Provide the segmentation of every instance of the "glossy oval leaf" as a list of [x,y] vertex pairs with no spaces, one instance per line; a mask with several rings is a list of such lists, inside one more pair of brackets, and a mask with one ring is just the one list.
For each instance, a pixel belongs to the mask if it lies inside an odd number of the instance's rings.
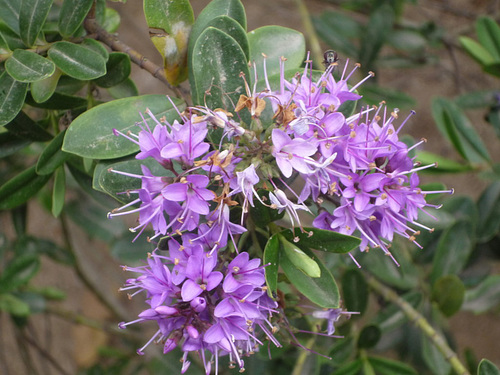
[[134,82],[129,78],[128,78],[120,83],[112,87],[108,88],[108,93],[115,99],[120,99],[133,96],[138,96],[139,94],[138,90]]
[[[341,283],[343,294],[343,299],[346,309],[351,312],[357,312],[361,315],[365,313],[368,303],[368,299],[369,295],[368,286],[364,277],[360,270],[356,269],[348,269],[342,276]],[[358,315],[354,315],[355,318]]]
[[49,175],[37,175],[34,165],[19,174],[0,186],[0,209],[11,209],[24,203],[39,191],[47,182],[51,176]]
[[89,49],[73,43],[63,41],[61,42],[57,42],[49,49],[48,54],[59,69],[71,77],[81,80],[91,80],[103,76],[106,72],[106,60],[99,54]]
[[304,272],[308,276],[313,278],[317,278],[321,276],[321,270],[318,265],[316,261],[311,258],[303,251],[297,246],[291,242],[288,241],[282,236],[279,237],[282,251],[285,253],[287,258],[291,261],[296,268]]
[[[112,159],[128,155],[138,151],[138,145],[120,136],[115,136],[112,129],[116,129],[125,134],[130,130],[136,133],[140,130],[135,124],[142,121],[141,114],[149,108],[157,118],[165,116],[167,121],[171,122],[178,117],[177,112],[168,99],[162,95],[146,95],[121,99],[102,104],[87,111],[75,119],[67,130],[63,145],[63,150],[80,156],[95,159]],[[171,98],[181,112],[184,108],[182,100]],[[153,122],[147,120],[153,128]]]
[[91,8],[94,1],[92,0],[64,0],[59,14],[58,26],[60,32],[64,37],[68,37],[74,34],[81,25],[86,16]]
[[321,271],[321,276],[317,278],[313,278],[308,276],[294,265],[285,252],[280,252],[280,265],[291,283],[307,298],[312,302],[323,308],[338,308],[340,300],[339,291],[335,280],[330,272],[319,259],[315,257],[313,253],[306,249],[302,250],[312,259],[316,261]]
[[[3,49],[14,50],[19,48],[21,49],[26,47],[22,41],[18,34],[8,27],[7,24],[3,23],[0,18],[0,33],[2,37],[2,41]],[[6,48],[5,43],[6,43],[8,48]]]
[[193,98],[198,98],[198,94],[194,82],[193,70],[194,64],[193,65],[194,48],[199,37],[207,27],[208,23],[218,16],[224,15],[234,19],[246,30],[246,19],[245,10],[240,0],[214,0],[209,3],[202,11],[197,18],[192,28],[189,40],[188,49],[188,66],[190,85]]
[[131,63],[130,58],[127,54],[119,52],[111,52],[109,56],[108,60],[106,64],[106,74],[103,76],[95,80],[95,82],[99,87],[109,88],[119,84],[129,77],[131,70]]
[[28,84],[17,81],[10,76],[7,72],[3,72],[0,76],[0,127],[10,122],[20,111],[24,103],[27,91]]
[[443,98],[435,98],[432,103],[432,113],[437,126],[440,131],[450,142],[461,156],[465,159],[471,162],[480,162],[489,161],[490,157],[485,146],[465,115],[454,103],[447,99]]
[[486,359],[482,359],[480,363],[479,363],[477,375],[500,375],[500,371],[498,367],[493,363],[490,361]]
[[55,72],[55,66],[53,62],[36,53],[19,49],[14,51],[12,55],[5,63],[5,68],[12,77],[18,81],[23,82],[35,82],[49,77]]
[[51,174],[65,162],[69,155],[65,152],[61,150],[65,134],[65,131],[58,134],[45,148],[42,152],[37,162],[36,167],[36,172],[41,175]]
[[42,103],[48,100],[54,93],[56,89],[58,81],[62,74],[62,72],[57,68],[54,73],[50,76],[42,80],[36,81],[31,84],[30,89],[31,95],[34,101],[38,103]]
[[102,26],[107,32],[112,33],[116,33],[119,27],[121,22],[121,18],[119,12],[114,9],[110,8],[106,8],[104,12],[104,21],[102,22]]
[[478,242],[483,243],[492,239],[500,230],[500,182],[496,181],[489,186],[481,195],[477,203],[479,215],[479,221],[477,225],[477,230]]
[[54,137],[22,111],[20,111],[16,117],[8,124],[5,127],[10,133],[18,137],[32,141],[39,142],[43,142],[51,140]]
[[21,1],[4,0],[0,0],[0,19],[4,21],[8,26],[12,30],[19,35],[20,30],[19,29],[19,16],[21,5]]
[[286,239],[292,242],[294,238],[300,239],[297,243],[301,248],[306,247],[310,249],[323,251],[333,253],[347,253],[359,247],[361,240],[355,237],[341,234],[337,232],[315,228],[305,228],[303,233],[300,228],[295,228],[294,231],[288,230],[282,232]]
[[107,61],[108,57],[109,57],[109,53],[105,46],[101,43],[98,41],[94,39],[87,38],[83,40],[83,42],[79,45],[86,48],[100,55]]
[[439,241],[435,256],[434,256],[431,274],[431,279],[432,283],[436,282],[440,277],[447,275],[457,275],[462,271],[474,247],[475,241],[472,224],[468,221],[462,220],[457,222],[443,233]]
[[194,16],[192,8],[188,0],[144,0],[144,12],[148,26],[150,27],[150,36],[153,43],[163,57],[165,74],[169,83],[176,86],[188,78],[187,60],[188,46],[188,42],[192,26],[194,22]]
[[49,12],[53,2],[53,0],[21,0],[21,4],[19,16],[19,29],[20,35],[24,43],[28,46],[33,46],[41,30]]
[[[264,78],[264,58],[262,54],[267,55],[266,64],[266,68],[268,76],[280,73],[280,62],[282,56],[286,58],[285,69],[292,69],[299,68],[303,63],[305,59],[306,49],[305,39],[302,33],[292,29],[280,26],[273,25],[258,28],[248,33],[248,39],[250,47],[250,61],[255,64],[254,67],[257,71],[258,78]],[[251,78],[253,81],[253,73]]]
[[278,237],[280,235],[276,234],[269,238],[264,249],[263,264],[266,265],[265,272],[266,284],[268,288],[268,295],[273,298],[275,297],[277,290],[278,279],[279,257],[279,251],[280,245]]
[[88,104],[87,98],[81,98],[83,97],[61,94],[56,91],[50,98],[43,102],[39,103],[35,101],[28,91],[26,99],[26,104],[35,107],[39,108],[59,110],[70,109],[74,109],[81,108],[83,112],[86,108]]
[[250,55],[249,52],[249,43],[246,32],[240,24],[235,20],[225,15],[221,15],[211,20],[207,25],[207,27],[213,27],[218,29],[233,37],[242,49],[248,61]]
[[465,291],[465,287],[459,278],[455,275],[448,275],[440,278],[435,282],[432,288],[432,300],[437,303],[440,310],[446,317],[450,317],[460,310],[461,307],[464,300]]
[[201,105],[206,104],[210,108],[221,108],[230,111],[234,110],[234,105],[238,102],[239,96],[244,93],[244,85],[239,73],[243,73],[248,77],[249,73],[245,56],[241,48],[233,38],[219,29],[209,27],[199,37],[193,50],[193,76],[195,91],[199,97],[193,98],[194,104]]

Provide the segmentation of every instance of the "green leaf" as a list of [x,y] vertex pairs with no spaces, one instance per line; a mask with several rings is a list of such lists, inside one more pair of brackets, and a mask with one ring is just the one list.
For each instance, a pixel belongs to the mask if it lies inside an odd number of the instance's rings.
[[0,278],[0,291],[3,293],[12,291],[25,284],[37,273],[40,266],[38,256],[31,254],[27,255],[17,255],[11,262],[7,264],[6,268],[4,269]]
[[380,49],[391,32],[393,27],[394,17],[394,13],[392,8],[388,4],[384,3],[384,5],[379,6],[371,13],[369,21],[364,33],[361,38],[361,46],[359,50],[359,60],[362,66],[366,70],[374,69],[375,60],[377,59]]
[[58,25],[60,33],[65,37],[69,37],[73,35],[81,25],[92,6],[94,0],[64,0],[59,14],[59,18]]
[[55,171],[54,183],[52,195],[52,204],[51,211],[53,216],[57,218],[60,214],[64,206],[66,186],[64,165],[62,166]]
[[[424,361],[427,366],[432,372],[433,374],[438,375],[449,374],[450,372],[451,366],[447,360],[445,359],[443,355],[432,342],[425,335],[422,339],[422,354]],[[438,334],[443,335],[439,331]]]
[[14,80],[7,72],[3,72],[0,76],[0,127],[10,122],[20,112],[25,100],[28,85]]
[[81,80],[91,80],[103,76],[106,72],[106,60],[99,54],[88,48],[70,42],[60,41],[62,42],[57,42],[49,49],[48,54],[49,56],[59,69],[71,77]]
[[86,109],[88,103],[86,99],[81,97],[68,95],[60,93],[56,91],[56,92],[52,94],[50,98],[43,102],[39,103],[34,100],[29,92],[26,98],[26,103],[34,107],[48,109],[56,109],[60,110],[69,109],[74,109],[79,108]]
[[4,21],[8,26],[12,30],[17,34],[20,32],[19,27],[19,16],[21,5],[21,1],[4,0],[0,0],[0,19]]
[[288,241],[282,236],[279,237],[281,247],[286,256],[296,268],[304,272],[308,276],[312,278],[317,278],[321,276],[321,270],[318,265],[316,261],[312,259],[297,246]]
[[35,82],[49,77],[55,72],[55,66],[53,62],[41,56],[36,53],[25,50],[16,49],[11,56],[5,63],[5,68],[12,77],[18,81],[23,82]]
[[49,133],[37,123],[22,111],[20,111],[14,119],[8,124],[5,127],[10,133],[20,138],[26,139],[32,141],[39,142],[43,142],[51,140],[54,137]]
[[[135,97],[125,98],[102,104],[87,111],[75,119],[67,130],[63,146],[64,151],[84,157],[95,159],[112,159],[128,155],[138,151],[138,145],[120,136],[114,136],[113,128],[125,134],[132,129],[137,133],[140,129],[135,125],[142,120],[140,113],[149,108],[154,115],[158,118],[165,116],[168,122],[173,122],[178,116],[177,112],[170,102],[164,95],[146,95]],[[184,108],[183,102],[177,99],[171,99],[181,112]],[[150,118],[147,122],[154,128],[154,122]]]
[[474,247],[475,238],[474,237],[472,224],[468,221],[463,220],[457,222],[445,231],[440,238],[433,261],[431,275],[430,277],[433,284],[441,277],[447,275],[459,274],[463,269]]
[[249,46],[249,42],[246,31],[243,28],[236,20],[225,15],[220,16],[216,17],[209,22],[205,27],[213,27],[218,29],[233,37],[240,46],[244,53],[248,61],[250,54]]
[[500,371],[496,365],[490,361],[486,359],[482,359],[480,363],[479,363],[477,375],[500,375]]
[[416,101],[410,96],[403,92],[396,90],[383,87],[373,84],[363,84],[359,89],[359,94],[363,96],[363,101],[369,104],[378,105],[384,100],[387,104],[387,108],[390,109],[394,108],[405,109],[412,108],[416,106]]
[[478,162],[489,161],[490,157],[485,146],[477,134],[467,118],[460,109],[452,102],[444,98],[435,98],[432,103],[432,113],[437,126],[440,131],[450,142],[455,148],[458,153],[465,159],[471,162]]
[[465,287],[459,278],[455,275],[447,275],[438,279],[434,284],[432,288],[432,300],[436,302],[440,310],[446,317],[450,317],[460,310],[464,299],[465,291]]
[[[278,210],[265,206],[261,203],[256,200],[254,202],[255,206],[250,208],[250,215],[252,219],[257,226],[261,228],[265,228],[269,223],[274,222],[284,217],[285,211],[280,212],[279,214]],[[269,190],[259,189],[257,192],[262,201],[269,201]]]
[[138,233],[133,233],[127,230],[121,237],[111,245],[110,250],[111,254],[123,264],[132,265],[136,264],[139,265],[143,264],[144,259],[148,258],[148,253],[154,251],[155,247],[152,243],[148,246],[148,245],[138,248],[136,244],[133,241],[137,234]]
[[[403,313],[399,306],[393,303],[391,303],[378,313],[373,320],[373,323],[378,325],[383,333],[387,333],[401,327],[404,323],[408,321],[408,317]],[[401,299],[407,302],[413,307],[417,310],[423,299],[423,297],[421,293],[415,291],[411,291],[403,295],[401,295]]]
[[216,17],[224,15],[234,19],[246,30],[246,19],[245,10],[240,0],[213,0],[205,7],[196,20],[191,31],[188,47],[188,66],[190,85],[192,94],[192,98],[197,98],[204,93],[197,92],[193,74],[195,63],[193,62],[195,45],[199,37],[208,26],[207,25]]
[[102,22],[102,26],[107,32],[112,33],[116,33],[120,25],[121,20],[120,15],[115,9],[110,8],[106,8],[104,14],[105,18],[103,24]]
[[[25,44],[22,41],[18,34],[11,29],[0,19],[0,34],[2,37],[2,41],[3,49],[13,50],[20,48],[26,48]],[[8,48],[6,48],[5,43],[6,43]]]
[[492,126],[494,130],[496,135],[500,138],[500,108],[495,108],[494,106],[489,112],[486,119]]
[[351,17],[350,17],[343,12],[326,11],[321,13],[321,17],[313,17],[314,26],[319,36],[325,41],[328,46],[335,46],[335,49],[340,53],[350,57],[358,56],[358,51],[351,39],[358,38],[361,34],[361,27],[359,23]]
[[61,150],[65,134],[65,131],[58,134],[45,148],[42,152],[37,162],[36,166],[36,170],[37,174],[42,175],[52,174],[58,168],[67,160],[68,154]]
[[494,62],[496,63],[489,64],[484,66],[483,69],[486,73],[490,74],[496,77],[500,77],[500,62]]
[[106,68],[107,74],[95,80],[95,83],[99,86],[106,88],[109,88],[119,84],[129,77],[131,70],[131,65],[130,58],[127,54],[119,52],[113,52],[109,54],[109,58],[106,64]]
[[463,109],[471,109],[482,108],[492,106],[497,102],[496,99],[497,90],[482,90],[480,91],[473,91],[465,93],[454,98],[454,101],[457,106]]
[[366,325],[361,331],[359,335],[357,344],[359,349],[368,349],[373,348],[377,344],[381,337],[381,331],[379,327],[375,325]]
[[35,102],[42,103],[46,101],[53,95],[55,91],[60,77],[61,77],[62,73],[59,69],[56,69],[54,73],[50,76],[42,80],[36,81],[31,84],[30,89],[31,95]]
[[19,29],[20,35],[24,43],[28,46],[33,46],[40,32],[54,0],[21,0],[21,4],[19,16]]
[[443,173],[461,173],[473,170],[474,168],[473,166],[467,163],[461,162],[457,162],[453,160],[448,159],[440,155],[425,151],[417,150],[417,160],[423,165],[429,165],[437,162],[437,167],[433,168],[426,169],[424,173],[434,173],[438,174]]
[[152,158],[148,158],[143,160],[134,159],[111,163],[99,163],[94,170],[93,184],[94,189],[102,191],[108,194],[115,199],[126,204],[137,197],[122,193],[141,188],[141,180],[139,179],[110,171],[112,170],[138,175],[143,175],[142,166],[146,167],[151,171],[153,175],[165,177],[165,179],[169,177],[174,178],[175,176],[172,172],[163,168],[157,161]]
[[20,138],[8,132],[0,132],[0,158],[6,157],[15,153],[19,150],[25,147],[31,143],[31,141]]
[[355,312],[359,312],[361,316],[366,310],[368,303],[369,292],[367,283],[362,273],[357,269],[348,269],[342,276],[341,282],[345,307],[348,311]]
[[477,239],[479,243],[484,243],[492,239],[500,230],[500,182],[496,181],[489,186],[482,194],[478,201],[479,220],[477,226]]
[[302,249],[311,259],[315,260],[319,267],[321,272],[321,276],[317,278],[312,278],[307,275],[296,267],[288,257],[286,252],[280,252],[280,258],[279,263],[289,280],[302,294],[312,302],[323,308],[338,308],[340,300],[338,287],[331,273],[323,264],[320,259],[316,258],[312,252],[306,249]]
[[[250,61],[254,64],[258,77],[264,77],[264,58],[262,54],[267,55],[266,64],[266,68],[268,76],[280,73],[280,63],[281,57],[287,58],[285,65],[286,69],[292,69],[299,68],[304,62],[306,50],[306,44],[303,34],[293,29],[273,25],[258,28],[248,33],[248,39],[250,47]],[[253,73],[251,78],[253,81]]]
[[0,209],[11,209],[24,203],[41,189],[47,182],[50,179],[50,175],[38,175],[35,170],[35,166],[32,166],[3,184],[0,188]]
[[466,291],[465,296],[465,301],[462,307],[463,310],[471,311],[477,314],[483,313],[500,304],[500,275],[490,275],[474,288]]
[[500,61],[500,28],[496,22],[496,21],[489,17],[483,16],[477,18],[476,25],[476,31],[479,41],[484,48],[489,51],[496,61]]
[[363,366],[363,362],[362,359],[357,359],[341,367],[335,371],[334,371],[332,375],[359,375],[361,372]]
[[327,252],[345,254],[358,247],[361,242],[359,238],[341,234],[337,232],[314,228],[304,228],[305,232],[302,232],[300,228],[295,228],[294,231],[286,230],[282,232],[286,240],[293,241],[295,237],[299,239],[298,243],[301,248],[308,247],[306,248]]
[[112,87],[108,88],[108,93],[115,99],[120,99],[133,96],[138,96],[139,94],[138,90],[134,82],[129,78],[128,78],[120,83]]
[[29,305],[18,298],[11,294],[0,294],[0,310],[17,317],[28,317],[30,314],[30,310]]
[[403,362],[397,361],[390,359],[379,357],[369,356],[368,359],[373,368],[377,374],[392,375],[418,375],[417,371]]
[[176,86],[188,78],[187,62],[188,42],[192,26],[194,22],[194,15],[189,0],[144,0],[144,12],[148,26],[150,27],[150,36],[153,43],[163,57],[166,76],[169,83]]
[[269,239],[264,249],[263,264],[266,265],[265,270],[265,274],[266,284],[268,288],[268,295],[274,298],[276,294],[277,290],[278,279],[279,257],[279,250],[280,246],[279,241],[278,234],[273,234]]
[[78,93],[87,83],[83,81],[70,77],[66,75],[62,75],[59,80],[57,84],[56,91],[58,93],[69,95],[74,95]]
[[244,93],[244,85],[239,73],[243,72],[248,78],[249,74],[245,56],[241,48],[235,40],[227,34],[219,30],[209,26],[199,37],[193,50],[193,76],[195,91],[199,97],[193,97],[193,101],[197,104],[203,105],[205,103],[210,108],[221,108],[230,111],[234,109],[235,103],[237,103],[240,95]]
[[90,50],[102,56],[105,61],[107,61],[109,57],[109,53],[105,46],[101,43],[98,41],[94,39],[87,38],[83,40],[83,42],[79,45]]
[[381,280],[388,284],[396,287],[400,289],[406,290],[417,287],[418,281],[418,274],[408,252],[405,248],[398,246],[396,251],[393,254],[399,264],[399,267],[387,256],[382,253],[380,249],[374,249],[368,253],[364,252],[356,255],[356,260],[361,264],[363,268],[367,270]]
[[464,36],[460,36],[459,41],[462,47],[473,59],[483,66],[489,64],[493,63],[495,60],[489,51],[484,47],[471,38]]

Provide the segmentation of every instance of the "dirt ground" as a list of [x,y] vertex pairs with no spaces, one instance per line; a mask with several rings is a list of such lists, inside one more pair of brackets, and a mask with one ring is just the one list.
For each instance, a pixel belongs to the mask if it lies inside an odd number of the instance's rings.
[[[438,64],[424,68],[406,71],[385,69],[377,71],[380,85],[403,91],[417,100],[416,115],[405,130],[417,138],[425,137],[429,140],[425,149],[453,159],[454,153],[433,126],[430,107],[431,98],[435,96],[453,97],[460,93],[453,75],[453,61],[445,49],[439,51],[440,59]],[[68,374],[74,374],[79,366],[87,366],[97,359],[96,349],[108,340],[107,336],[95,330],[73,325],[62,319],[43,316],[38,319],[33,329],[38,336],[47,338],[47,332],[51,332],[46,346],[61,364]],[[94,269],[92,282],[104,292],[114,296],[114,307],[124,315],[132,318],[135,310],[125,296],[116,293],[126,276],[104,248],[104,244],[90,240],[78,228],[74,226],[72,242],[85,264],[85,268]],[[414,22],[430,19],[444,25],[451,35],[472,30],[474,21],[470,14],[498,14],[498,5],[491,1],[440,1],[424,0],[414,7],[408,7],[405,17]],[[468,313],[460,313],[451,320],[451,330],[456,334],[458,351],[462,354],[465,347],[474,348],[478,358],[486,357],[500,365],[500,352],[498,341],[500,334],[500,317],[496,314],[488,314],[478,318]],[[44,271],[37,280],[38,285],[53,285],[65,291],[69,296],[60,309],[76,311],[91,318],[104,319],[108,313],[67,268],[45,261],[43,265]],[[290,27],[304,31],[294,0],[243,0],[247,13],[249,30],[265,25],[274,24]],[[120,38],[159,64],[161,59],[149,39],[142,11],[142,0],[130,0],[125,4],[114,3],[113,7],[122,13],[122,25],[119,31]],[[1,316],[0,361],[8,361],[9,374],[25,374],[25,368],[15,344],[14,332],[6,317]],[[463,83],[463,89],[489,89],[498,87],[498,83],[486,77],[468,57],[459,54],[456,58]],[[57,222],[35,204],[30,204],[29,209],[30,218],[29,233],[53,239],[61,238],[61,229]],[[472,175],[457,177],[446,177],[446,183],[456,189],[457,194],[468,194],[476,198],[485,184]],[[483,114],[478,112],[470,114],[474,125],[483,138],[492,142],[488,142],[489,150],[495,160],[500,160],[500,150],[495,135],[482,118]],[[146,72],[134,66],[133,75],[141,94],[165,93],[165,87]],[[326,10],[336,10],[332,1],[306,0],[310,12],[317,15]],[[195,15],[207,4],[209,0],[192,0]],[[47,367],[42,373],[52,374],[54,370]],[[0,219],[11,222],[4,214]],[[323,45],[325,49],[336,47]]]

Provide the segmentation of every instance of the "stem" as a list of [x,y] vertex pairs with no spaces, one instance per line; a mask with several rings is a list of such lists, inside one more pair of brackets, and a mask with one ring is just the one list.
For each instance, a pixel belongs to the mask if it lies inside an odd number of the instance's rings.
[[170,90],[174,92],[176,97],[181,98],[187,102],[181,90],[177,87],[172,86],[167,79],[163,68],[157,65],[141,54],[123,42],[115,35],[111,34],[99,25],[95,19],[89,13],[89,17],[86,18],[84,22],[84,26],[88,33],[94,35],[95,39],[99,40],[110,47],[112,50],[126,53],[135,64],[152,74],[152,76],[156,78],[166,85]]
[[449,363],[457,374],[462,375],[470,375],[469,371],[466,368],[460,361],[456,353],[451,349],[446,341],[430,324],[426,319],[426,318],[413,308],[410,304],[405,301],[395,292],[381,283],[372,276],[367,274],[365,274],[367,282],[373,290],[387,301],[396,304],[408,318],[412,322],[419,328],[438,349]]
[[303,24],[305,29],[305,33],[311,48],[312,58],[316,65],[323,61],[323,55],[317,34],[312,23],[310,15],[306,6],[302,0],[295,0],[297,6],[302,19]]

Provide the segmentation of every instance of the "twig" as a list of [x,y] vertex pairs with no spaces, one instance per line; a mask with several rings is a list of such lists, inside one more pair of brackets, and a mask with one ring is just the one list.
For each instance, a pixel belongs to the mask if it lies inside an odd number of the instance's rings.
[[174,92],[176,97],[181,98],[187,102],[187,101],[182,92],[179,88],[171,85],[167,80],[163,67],[157,65],[141,54],[123,42],[115,35],[111,34],[101,27],[94,18],[89,17],[84,20],[84,26],[89,34],[94,35],[95,39],[99,40],[109,46],[112,50],[126,53],[135,64],[152,74],[152,76],[156,78],[166,85],[168,88]]
[[31,346],[46,360],[59,372],[64,375],[70,375],[70,373],[64,370],[61,366],[49,352],[44,349],[34,340],[30,337],[24,332],[22,332],[21,335],[23,340],[25,341]]
[[396,304],[408,318],[412,322],[420,329],[437,348],[441,352],[444,357],[450,364],[456,373],[460,375],[470,375],[469,371],[466,368],[460,361],[457,355],[449,346],[446,341],[430,324],[423,316],[408,303],[401,298],[398,294],[378,281],[372,275],[365,274],[367,282],[372,289],[387,301]]
[[316,64],[320,64],[321,61],[323,61],[323,55],[317,34],[312,23],[310,15],[306,6],[302,0],[295,0],[305,29],[305,33],[310,45],[313,60]]

